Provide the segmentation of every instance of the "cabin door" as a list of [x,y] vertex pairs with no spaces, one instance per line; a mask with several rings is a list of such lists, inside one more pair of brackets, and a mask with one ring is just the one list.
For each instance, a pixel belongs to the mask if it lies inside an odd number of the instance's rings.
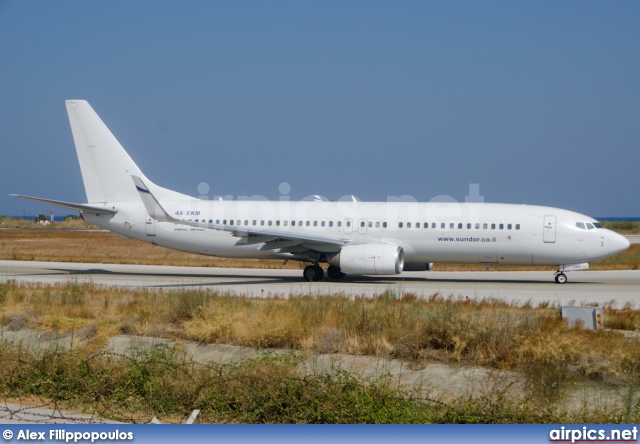
[[149,216],[148,212],[146,215],[145,226],[145,228],[147,236],[155,236],[156,234],[155,220]]
[[549,215],[544,217],[543,236],[543,241],[546,243],[555,243],[556,239],[556,216],[551,216]]

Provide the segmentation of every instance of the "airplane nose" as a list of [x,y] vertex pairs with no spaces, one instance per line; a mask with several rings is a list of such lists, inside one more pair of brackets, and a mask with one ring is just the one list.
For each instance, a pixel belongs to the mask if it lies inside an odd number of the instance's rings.
[[608,240],[609,248],[612,254],[618,253],[627,249],[630,245],[630,241],[625,237],[617,233],[611,232]]

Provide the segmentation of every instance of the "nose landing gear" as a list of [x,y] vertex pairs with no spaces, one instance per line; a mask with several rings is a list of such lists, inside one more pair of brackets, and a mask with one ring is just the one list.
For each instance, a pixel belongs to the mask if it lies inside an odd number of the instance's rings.
[[556,272],[555,277],[555,282],[561,284],[563,284],[567,282],[567,277],[564,273],[560,272]]
[[578,264],[560,265],[555,273],[555,282],[559,284],[563,284],[567,282],[567,277],[564,272],[572,271],[587,270],[589,269],[589,263],[580,263]]

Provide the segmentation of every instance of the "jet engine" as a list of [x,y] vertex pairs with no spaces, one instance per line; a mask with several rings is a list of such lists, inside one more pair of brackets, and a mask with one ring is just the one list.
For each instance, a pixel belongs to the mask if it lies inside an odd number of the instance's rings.
[[340,252],[328,258],[328,264],[339,267],[343,273],[371,275],[392,275],[402,273],[404,266],[404,251],[400,246],[391,244],[379,243],[369,243],[343,247]]

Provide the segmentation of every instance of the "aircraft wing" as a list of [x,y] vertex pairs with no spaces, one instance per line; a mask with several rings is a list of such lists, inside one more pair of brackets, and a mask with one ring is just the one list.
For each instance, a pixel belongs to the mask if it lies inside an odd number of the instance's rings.
[[309,250],[325,253],[332,252],[337,252],[350,240],[320,236],[260,229],[243,226],[216,224],[209,224],[202,222],[195,222],[178,219],[168,214],[159,202],[138,176],[131,176],[149,215],[157,221],[230,232],[235,236],[240,238],[236,245],[264,244],[260,249],[267,250],[273,250],[278,249],[282,252],[299,253]]
[[80,204],[67,202],[48,199],[27,196],[14,194],[10,194],[10,196],[21,198],[38,202],[74,210],[82,212],[88,212],[93,213],[99,215],[109,214],[113,214],[117,213],[117,210],[105,207],[95,205],[87,204]]

